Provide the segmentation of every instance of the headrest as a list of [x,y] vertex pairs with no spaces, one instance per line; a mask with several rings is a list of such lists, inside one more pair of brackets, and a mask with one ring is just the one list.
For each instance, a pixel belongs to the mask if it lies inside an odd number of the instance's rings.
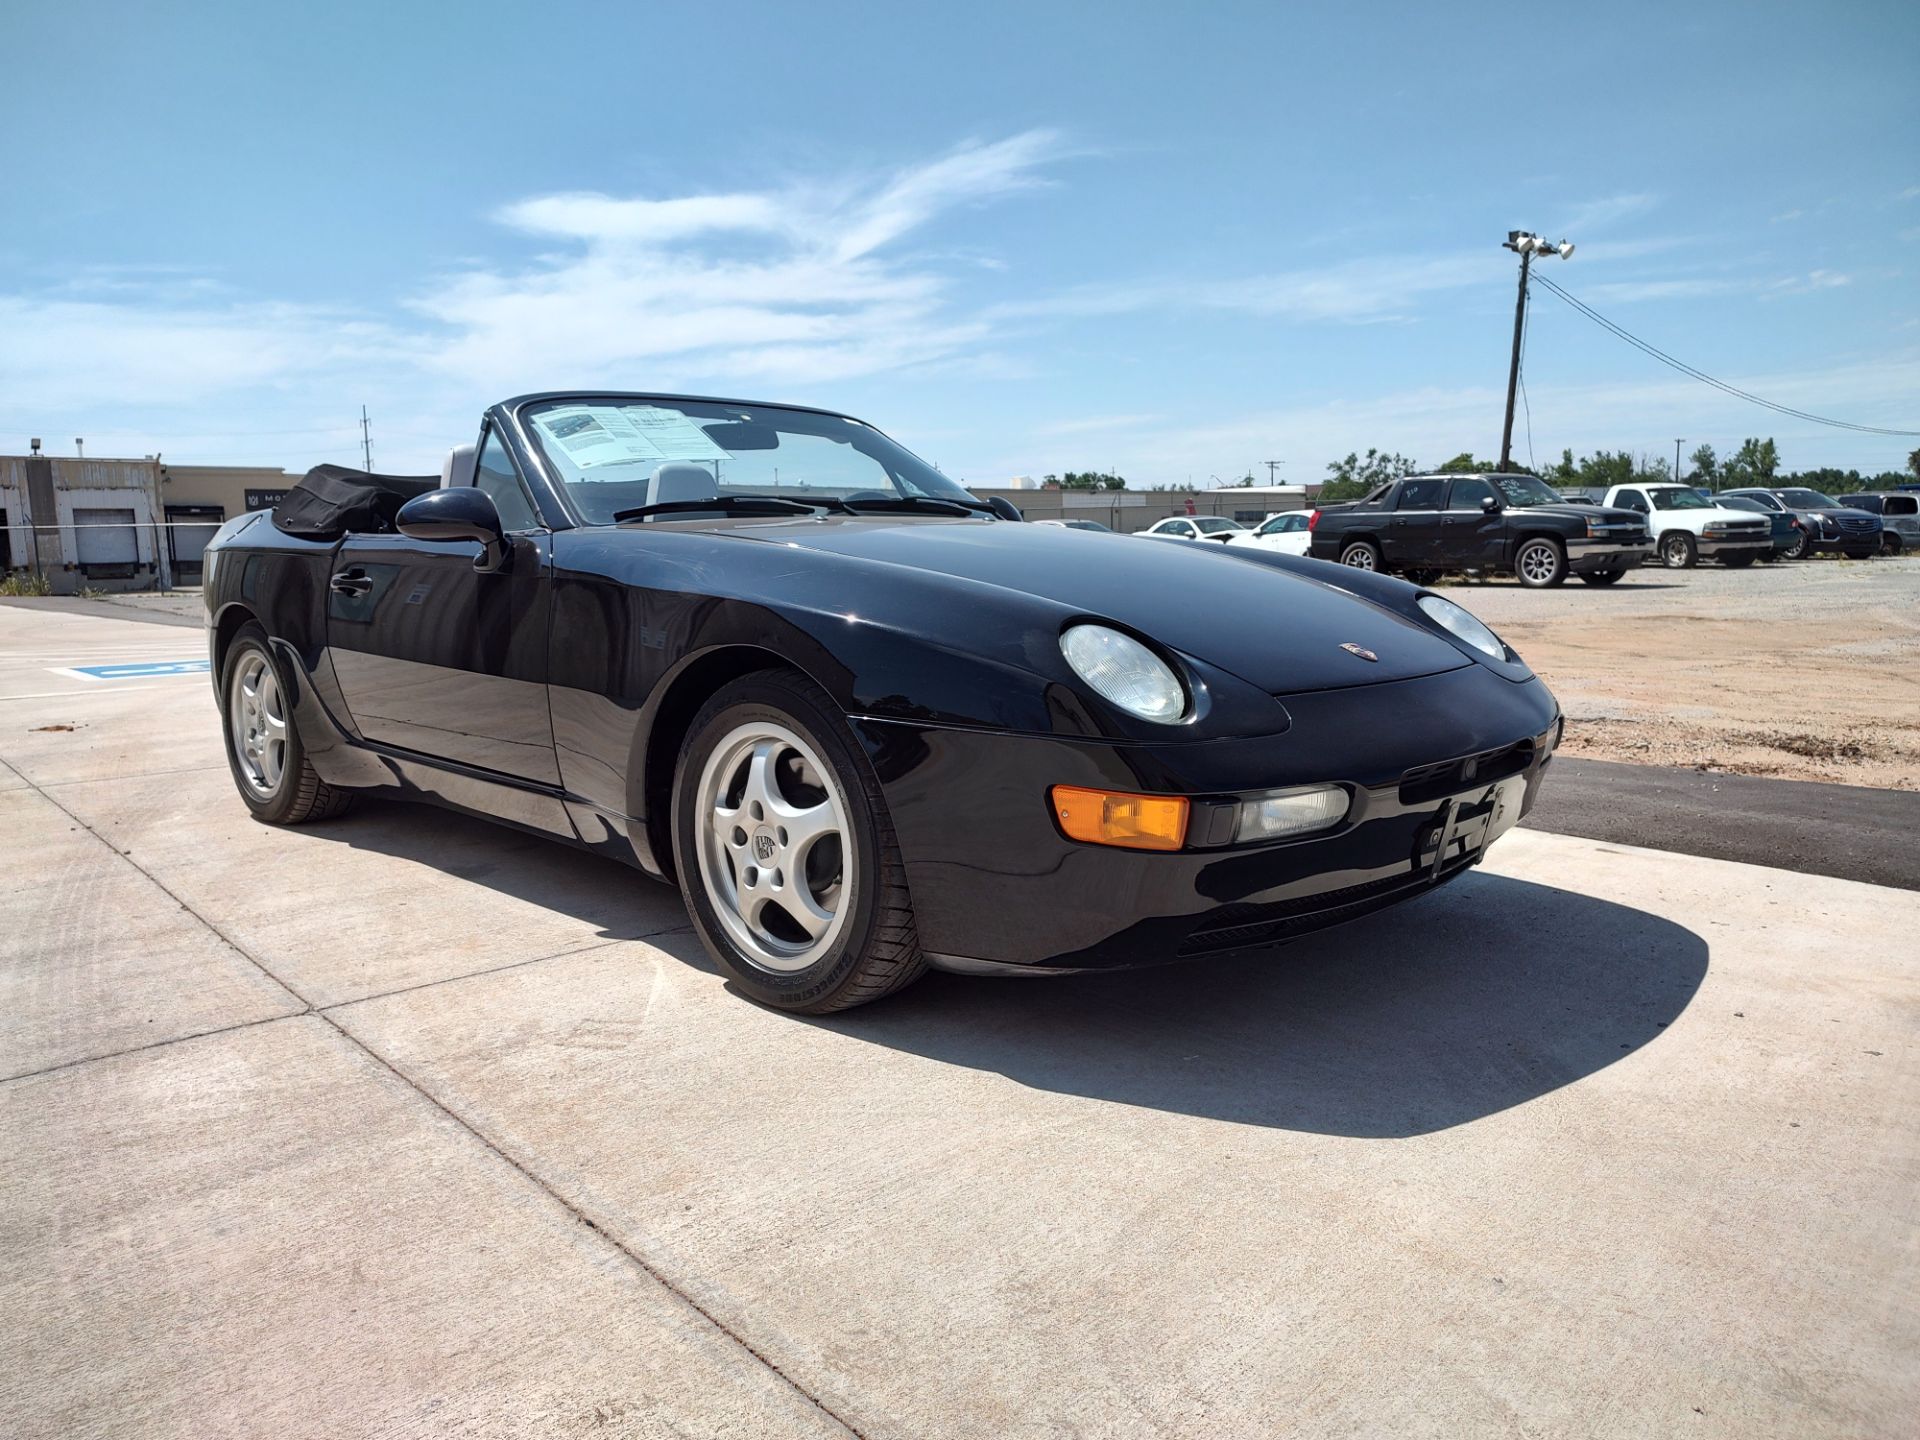
[[476,446],[470,444],[455,447],[451,450],[443,463],[440,482],[441,488],[470,486],[474,483],[476,466]]
[[666,462],[657,468],[651,476],[647,504],[655,504],[675,501],[711,499],[719,494],[718,483],[712,471],[704,465],[687,462]]

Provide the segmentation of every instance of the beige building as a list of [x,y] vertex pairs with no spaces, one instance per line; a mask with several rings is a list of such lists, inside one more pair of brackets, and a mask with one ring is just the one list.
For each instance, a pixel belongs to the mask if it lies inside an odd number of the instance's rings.
[[1193,491],[1091,491],[1033,488],[1018,484],[1007,486],[968,485],[969,491],[984,499],[1000,495],[1018,507],[1029,520],[1082,519],[1095,521],[1121,533],[1140,531],[1171,515],[1221,515],[1251,526],[1273,513],[1308,508],[1307,487],[1299,486],[1233,487]]
[[0,570],[31,570],[45,575],[56,593],[70,594],[82,589],[138,590],[198,585],[203,548],[221,523],[255,509],[271,508],[297,479],[280,468],[178,465],[150,457],[139,459],[32,456],[0,456]]

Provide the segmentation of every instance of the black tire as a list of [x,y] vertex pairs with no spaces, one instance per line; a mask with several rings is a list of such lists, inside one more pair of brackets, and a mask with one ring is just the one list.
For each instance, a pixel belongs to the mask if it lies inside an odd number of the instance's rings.
[[1380,550],[1372,541],[1361,540],[1349,543],[1340,552],[1339,563],[1354,568],[1382,573],[1384,566]]
[[1813,557],[1813,542],[1810,536],[1803,530],[1796,534],[1794,545],[1785,552],[1785,558],[1792,560],[1805,560]]
[[1404,578],[1415,585],[1428,587],[1438,582],[1445,574],[1444,570],[1433,568],[1417,568],[1404,571]]
[[1755,552],[1746,552],[1732,553],[1721,557],[1720,562],[1725,568],[1744,568],[1751,565],[1760,557]]
[[[718,968],[747,996],[769,1007],[797,1013],[824,1014],[872,1002],[905,987],[924,973],[928,965],[920,947],[904,867],[879,782],[830,697],[805,677],[784,670],[742,676],[713,695],[693,720],[677,762],[671,823],[676,872],[695,930]],[[854,863],[846,865],[846,847],[839,849],[837,887],[846,916],[828,949],[804,969],[777,971],[755,962],[722,921],[702,869],[703,815],[698,792],[707,763],[728,737],[756,725],[773,725],[797,735],[832,772],[839,791],[820,790],[844,807]]]
[[1684,531],[1674,531],[1663,535],[1659,540],[1658,553],[1664,566],[1669,569],[1692,569],[1697,562],[1697,550],[1692,536]]
[[271,673],[279,694],[288,698],[294,693],[264,631],[257,623],[249,622],[235,634],[222,661],[219,696],[226,755],[236,787],[254,817],[264,823],[291,826],[338,816],[351,806],[353,792],[327,785],[312,767],[295,724],[289,699],[281,702],[284,729],[283,756],[275,782],[263,786],[264,772],[249,773],[243,745],[235,744],[235,685],[242,672],[261,662]]
[[1614,569],[1582,572],[1577,577],[1585,584],[1597,586],[1610,586],[1624,578],[1625,570]]
[[1526,588],[1546,588],[1563,584],[1569,571],[1564,547],[1551,538],[1536,536],[1523,541],[1514,553],[1513,570],[1520,584]]
[[1882,539],[1882,553],[1888,556],[1897,556],[1901,554],[1905,545],[1901,536],[1893,532],[1883,532]]

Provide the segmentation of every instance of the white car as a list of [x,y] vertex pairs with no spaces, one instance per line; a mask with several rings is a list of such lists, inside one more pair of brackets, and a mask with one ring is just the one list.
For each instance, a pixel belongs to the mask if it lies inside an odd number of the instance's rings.
[[1634,511],[1643,516],[1660,562],[1670,569],[1690,569],[1698,559],[1711,558],[1730,568],[1744,567],[1772,551],[1771,522],[1767,516],[1718,505],[1694,487],[1673,482],[1637,483],[1613,487],[1602,502],[1604,506]]
[[1232,520],[1221,516],[1196,516],[1173,516],[1162,520],[1140,533],[1150,537],[1191,541],[1231,542],[1236,536],[1246,536],[1249,532]]
[[1226,543],[1262,547],[1297,556],[1307,556],[1311,537],[1309,526],[1311,512],[1302,510],[1270,515],[1252,531],[1229,536]]

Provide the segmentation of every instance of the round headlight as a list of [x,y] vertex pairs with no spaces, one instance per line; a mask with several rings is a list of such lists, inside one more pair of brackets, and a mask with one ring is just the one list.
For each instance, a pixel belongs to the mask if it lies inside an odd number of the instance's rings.
[[1505,646],[1490,628],[1463,608],[1437,595],[1427,594],[1419,597],[1417,603],[1422,611],[1440,627],[1492,658],[1504,660],[1507,654]]
[[1169,666],[1148,648],[1124,633],[1101,625],[1088,623],[1072,626],[1063,633],[1060,643],[1064,657],[1077,675],[1108,701],[1143,719],[1172,724],[1186,713],[1186,690]]

